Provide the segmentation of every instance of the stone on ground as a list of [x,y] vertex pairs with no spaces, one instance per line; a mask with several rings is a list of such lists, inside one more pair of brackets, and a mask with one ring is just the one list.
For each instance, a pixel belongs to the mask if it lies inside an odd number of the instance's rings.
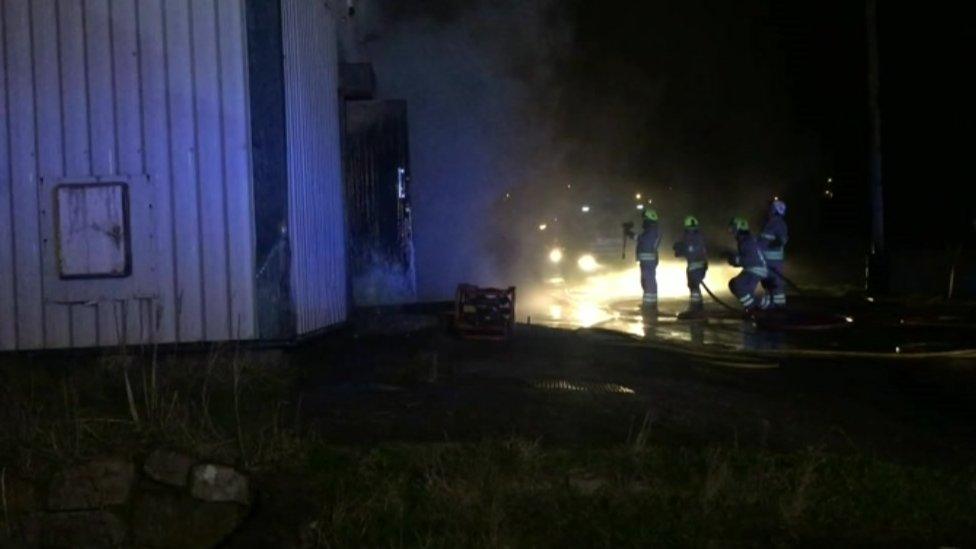
[[203,464],[193,468],[191,476],[191,494],[198,499],[210,502],[234,502],[246,505],[250,503],[249,479],[231,467],[211,464]]
[[192,458],[181,453],[165,450],[157,449],[148,456],[144,465],[145,474],[158,482],[181,488],[187,486],[189,472],[194,463]]

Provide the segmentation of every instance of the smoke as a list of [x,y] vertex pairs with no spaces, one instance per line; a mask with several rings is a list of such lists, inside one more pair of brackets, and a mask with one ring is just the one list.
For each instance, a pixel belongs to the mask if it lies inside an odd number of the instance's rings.
[[451,295],[459,281],[490,285],[509,284],[509,276],[499,260],[509,256],[499,244],[505,237],[495,208],[507,194],[543,178],[554,162],[555,141],[547,112],[553,104],[555,68],[571,34],[570,26],[553,1],[499,0],[475,2],[466,0],[410,1],[389,2],[357,12],[364,51],[375,67],[379,97],[407,99],[409,112],[414,230],[418,268],[418,291],[420,299],[439,299]]
[[[538,277],[533,270],[548,245],[536,229],[540,224],[583,224],[579,218],[555,220],[587,203],[595,204],[587,222],[596,233],[619,235],[620,222],[638,217],[632,199],[636,192],[652,199],[661,216],[666,247],[679,235],[684,215],[697,214],[715,251],[728,244],[724,228],[732,215],[743,215],[759,225],[774,194],[787,199],[793,225],[813,227],[823,181],[830,173],[818,133],[818,93],[803,86],[796,60],[787,59],[772,2],[760,0],[742,2],[648,2],[616,7],[580,0],[400,0],[356,6],[364,55],[375,65],[380,96],[408,100],[418,289],[420,299],[448,298],[459,281],[502,286]],[[794,245],[814,235],[809,231],[794,231]]]

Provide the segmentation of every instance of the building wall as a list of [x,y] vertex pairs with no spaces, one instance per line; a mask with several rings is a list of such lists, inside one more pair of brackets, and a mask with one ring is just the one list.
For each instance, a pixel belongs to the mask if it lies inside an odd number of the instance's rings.
[[[247,338],[255,336],[253,230],[242,0],[3,0],[0,4],[0,334],[0,350],[75,347],[145,342],[187,342]],[[124,278],[63,281],[57,271],[57,246],[52,242],[54,189],[68,181],[123,181],[129,190],[133,243],[131,255],[132,275]]]
[[251,118],[251,149],[255,226],[256,292],[257,327],[260,339],[268,340],[281,340],[293,338],[295,331],[295,320],[291,304],[291,265],[288,233],[282,229],[288,227],[288,172],[286,162],[286,138],[281,11],[280,0],[247,0],[245,4],[247,15],[247,44],[249,72],[249,94]]
[[289,233],[291,249],[291,273],[293,304],[296,317],[296,331],[300,336],[345,320],[347,311],[346,246],[341,165],[338,99],[336,21],[329,5],[323,0],[281,0],[284,62],[287,162],[289,182]]

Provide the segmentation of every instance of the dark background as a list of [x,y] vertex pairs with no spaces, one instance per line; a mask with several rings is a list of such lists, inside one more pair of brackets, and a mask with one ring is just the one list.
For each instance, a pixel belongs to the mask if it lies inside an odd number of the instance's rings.
[[[577,0],[406,0],[379,4],[380,9],[360,15],[369,21],[368,45],[382,94],[406,98],[409,104],[419,285],[422,299],[448,296],[458,281],[503,285],[529,253],[524,232],[551,215],[550,205],[588,201],[597,195],[631,196],[636,189],[652,197],[669,227],[689,211],[698,214],[709,231],[719,231],[732,214],[745,214],[758,223],[768,199],[777,194],[789,202],[793,253],[809,253],[825,263],[834,250],[842,250],[853,274],[864,272],[860,259],[869,246],[867,49],[864,2],[848,0],[792,1],[787,0],[600,2]],[[963,14],[882,1],[880,12],[881,102],[888,248],[943,248],[966,237],[974,214],[962,168],[969,143],[955,134],[969,129],[962,114],[965,31]]]
[[972,118],[969,50],[972,46],[971,15],[957,4],[939,3],[922,6],[905,3],[881,2],[879,8],[881,56],[881,90],[883,147],[889,247],[902,246],[940,248],[971,236],[974,214],[971,170],[967,169],[972,155]]

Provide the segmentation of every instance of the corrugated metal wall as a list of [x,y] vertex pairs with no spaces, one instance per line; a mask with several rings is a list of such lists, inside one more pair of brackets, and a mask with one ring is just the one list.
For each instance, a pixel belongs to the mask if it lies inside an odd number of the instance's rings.
[[[0,325],[0,349],[78,347],[147,341],[171,342],[248,338],[254,335],[253,217],[250,184],[248,113],[246,94],[242,0],[1,0],[0,5]],[[75,179],[125,180],[149,197],[147,211],[132,214],[152,216],[154,249],[133,249],[133,262],[154,260],[157,276],[149,292],[130,293],[119,283],[116,294],[75,301],[53,298],[48,282],[53,275],[44,256],[50,245],[42,241],[52,198],[46,183]]]
[[339,135],[337,45],[333,13],[324,0],[282,0],[282,9],[288,173],[289,177],[289,224],[292,265],[292,289],[298,334],[305,334],[345,320],[347,308],[347,294],[343,192]]

